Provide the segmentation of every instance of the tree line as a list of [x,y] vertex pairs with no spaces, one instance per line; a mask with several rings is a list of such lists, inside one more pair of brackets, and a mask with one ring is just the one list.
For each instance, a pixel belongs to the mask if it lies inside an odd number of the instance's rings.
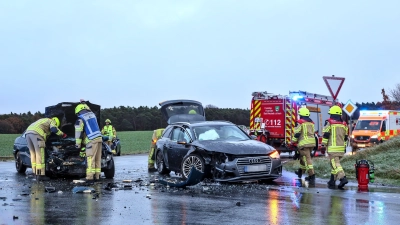
[[[147,131],[166,127],[167,123],[160,112],[160,108],[155,106],[153,107],[142,106],[138,107],[122,106],[118,107],[101,109],[100,116],[100,125],[101,127],[105,125],[105,120],[110,119],[112,124],[117,131]],[[31,124],[37,120],[46,116],[40,112],[33,113],[29,112],[20,114],[13,113],[0,115],[0,134],[17,134],[21,133]],[[239,125],[249,125],[250,111],[249,109],[217,108],[209,105],[205,107],[206,120],[224,120],[232,122]]]
[[[155,106],[153,107],[141,106],[137,108],[128,106],[122,106],[118,107],[101,109],[100,122],[100,127],[104,126],[104,121],[109,118],[117,131],[146,131],[166,127],[167,125],[166,121],[161,114],[159,107]],[[32,114],[31,112],[19,114],[12,113],[0,115],[0,134],[17,134],[21,133],[32,123],[39,119],[44,117],[44,113],[38,112]],[[249,126],[250,120],[250,109],[220,108],[213,105],[206,105],[205,108],[206,120],[225,120],[240,125]],[[400,85],[396,85],[396,89],[390,90],[390,97],[386,94],[384,88],[382,90],[383,102],[378,102],[356,103],[357,109],[352,116],[352,120],[357,120],[361,110],[400,110]]]

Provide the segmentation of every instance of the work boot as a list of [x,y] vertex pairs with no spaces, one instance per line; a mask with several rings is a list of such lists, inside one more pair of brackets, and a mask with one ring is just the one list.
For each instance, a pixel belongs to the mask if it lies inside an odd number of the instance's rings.
[[300,179],[302,176],[302,170],[300,167],[298,170],[294,172],[298,177]]
[[148,171],[151,172],[156,172],[157,170],[154,166],[153,164],[148,164]]
[[315,186],[315,174],[312,175],[307,177],[306,176],[305,180],[308,181],[310,186]]
[[94,179],[89,179],[83,178],[79,180],[86,182],[85,183],[90,185],[93,184],[94,184]]
[[344,190],[345,183],[346,185],[348,182],[347,178],[346,177],[345,175],[341,180],[340,178],[340,182],[338,186],[339,189]]
[[49,181],[50,179],[50,178],[44,175],[38,175],[36,179],[38,180],[36,181]]
[[330,180],[327,182],[329,190],[330,189],[335,189],[336,188],[334,176],[335,175],[331,174]]

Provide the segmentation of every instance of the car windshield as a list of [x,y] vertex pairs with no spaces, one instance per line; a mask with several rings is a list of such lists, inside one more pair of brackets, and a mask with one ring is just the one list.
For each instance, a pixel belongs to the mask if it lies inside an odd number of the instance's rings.
[[215,140],[219,141],[232,140],[238,141],[236,140],[248,140],[250,139],[241,129],[234,125],[207,125],[203,126],[197,126],[193,128],[194,135],[197,140]]
[[381,125],[381,121],[379,120],[359,120],[356,125],[354,129],[355,130],[380,130]]

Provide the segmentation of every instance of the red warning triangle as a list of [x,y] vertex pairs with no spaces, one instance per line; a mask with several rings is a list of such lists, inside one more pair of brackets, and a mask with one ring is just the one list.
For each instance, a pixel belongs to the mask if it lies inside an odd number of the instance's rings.
[[323,76],[323,78],[325,82],[330,93],[334,100],[336,100],[337,97],[343,84],[345,80],[345,78],[341,77],[337,77],[333,76],[329,77],[330,76]]

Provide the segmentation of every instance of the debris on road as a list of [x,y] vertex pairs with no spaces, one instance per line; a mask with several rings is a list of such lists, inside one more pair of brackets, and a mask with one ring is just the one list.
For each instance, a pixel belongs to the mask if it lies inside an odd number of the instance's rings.
[[74,192],[72,193],[94,193],[95,191],[95,189],[90,187],[82,186],[78,186],[74,187],[72,191]]
[[169,179],[167,180],[161,179],[160,178],[159,183],[166,185],[167,185],[167,189],[169,187],[178,187],[183,188],[187,186],[191,186],[200,183],[201,180],[204,174],[204,173],[198,170],[194,167],[192,167],[189,174],[188,178],[186,181],[180,182],[178,183],[179,180],[173,180]]

